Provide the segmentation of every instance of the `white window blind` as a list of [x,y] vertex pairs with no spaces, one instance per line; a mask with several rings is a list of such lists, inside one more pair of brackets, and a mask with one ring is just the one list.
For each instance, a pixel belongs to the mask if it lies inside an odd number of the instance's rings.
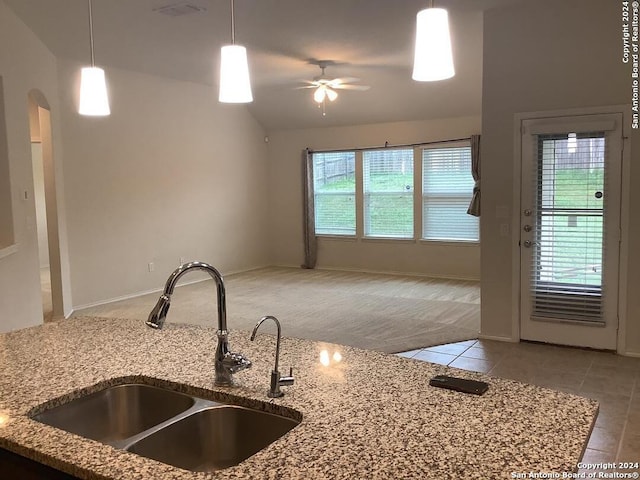
[[330,153],[313,153],[314,199],[315,221],[315,229],[317,234],[334,235],[355,235],[356,229],[355,172],[355,152],[332,152]]
[[604,231],[604,204],[606,200],[605,155],[605,133],[566,133],[558,135],[538,135],[537,140],[535,186],[536,196],[531,288],[532,317],[592,322],[602,322],[603,290]]
[[364,226],[364,236],[375,237],[414,238],[414,211],[413,207],[414,175],[413,149],[387,149],[367,151],[363,153]]
[[456,147],[426,148],[422,151],[423,171],[422,175],[423,193],[423,226],[422,239],[431,240],[477,241],[479,237],[478,219],[466,213],[472,196],[474,182],[471,171],[471,146]]

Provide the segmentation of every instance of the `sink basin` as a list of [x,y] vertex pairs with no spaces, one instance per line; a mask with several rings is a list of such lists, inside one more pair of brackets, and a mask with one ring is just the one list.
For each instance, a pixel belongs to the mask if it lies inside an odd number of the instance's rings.
[[299,424],[298,421],[277,415],[232,405],[226,405],[206,408],[199,411],[165,427],[133,444],[128,451],[181,468],[193,471],[213,471],[236,465],[269,445]]
[[32,416],[33,420],[155,460],[191,471],[211,471],[223,469],[240,463],[277,440],[300,423],[301,415],[293,410],[290,414],[299,420],[259,410],[210,400],[144,384],[126,384],[110,387],[52,408]]
[[176,392],[142,384],[128,384],[111,387],[53,408],[32,417],[36,421],[88,438],[112,445],[149,429],[189,409],[195,402],[192,397]]

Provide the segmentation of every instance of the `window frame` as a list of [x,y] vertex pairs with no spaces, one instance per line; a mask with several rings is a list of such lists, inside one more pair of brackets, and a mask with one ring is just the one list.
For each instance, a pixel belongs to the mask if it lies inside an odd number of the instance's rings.
[[[312,152],[312,155],[331,153],[353,153],[355,157],[355,221],[356,225],[355,234],[321,233],[316,232],[316,237],[335,240],[381,243],[395,243],[434,244],[446,246],[477,246],[480,242],[480,228],[478,219],[478,238],[474,240],[456,239],[429,239],[423,237],[423,164],[422,151],[428,149],[466,147],[470,148],[471,144],[470,139],[453,142],[446,141],[385,148],[386,147],[359,149],[350,149]],[[413,149],[413,237],[402,237],[371,235],[365,234],[365,203],[364,180],[364,152],[391,149]],[[469,202],[472,195],[472,190],[469,190]],[[316,194],[314,190],[313,197],[315,202]],[[469,176],[473,178],[469,167]]]
[[[445,238],[426,238],[424,228],[424,207],[427,196],[423,190],[425,170],[424,169],[424,162],[423,151],[428,150],[448,149],[457,148],[467,148],[471,149],[471,140],[463,140],[458,142],[450,142],[438,144],[438,143],[420,146],[419,150],[420,176],[419,180],[420,186],[420,196],[419,200],[420,206],[420,223],[419,240],[423,243],[431,243],[461,245],[478,245],[480,242],[480,225],[478,217],[469,216],[477,219],[477,237],[473,239]],[[471,186],[468,194],[463,197],[460,195],[439,195],[441,196],[430,195],[431,198],[440,198],[449,199],[466,200],[465,204],[469,205],[471,201],[473,193],[473,186]],[[469,165],[469,176],[472,183],[471,165]]]
[[[361,178],[362,182],[362,210],[363,228],[361,238],[379,240],[386,239],[394,241],[401,240],[408,241],[414,241],[416,238],[416,233],[415,214],[416,210],[415,193],[415,149],[408,147],[397,147],[395,148],[390,148],[370,149],[362,153],[361,158],[361,162],[363,173]],[[413,152],[411,161],[412,165],[412,183],[410,192],[389,192],[383,191],[375,192],[367,192],[365,189],[365,154],[371,152],[386,152],[392,150],[404,150]],[[401,195],[411,198],[411,216],[413,217],[411,226],[412,230],[411,235],[403,236],[396,236],[388,234],[367,234],[367,202],[371,195],[381,195],[389,194],[389,196],[396,195]]]
[[[316,236],[326,237],[347,238],[357,238],[358,228],[357,223],[358,211],[357,200],[358,180],[356,163],[357,165],[357,152],[350,150],[344,150],[346,151],[333,152],[331,153],[344,154],[353,154],[354,170],[354,183],[355,183],[353,192],[340,191],[334,192],[316,192],[316,163],[315,155],[324,155],[329,152],[312,152],[312,161],[314,173],[313,185],[314,217],[314,227],[316,232]],[[354,217],[353,230],[345,233],[332,232],[322,233],[318,233],[318,229],[317,222],[318,216],[317,201],[318,195],[335,196],[354,196]]]

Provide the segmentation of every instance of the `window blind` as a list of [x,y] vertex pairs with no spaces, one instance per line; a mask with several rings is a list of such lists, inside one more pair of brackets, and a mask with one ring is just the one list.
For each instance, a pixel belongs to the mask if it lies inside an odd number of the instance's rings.
[[375,237],[414,238],[414,211],[413,207],[414,183],[414,174],[413,149],[386,149],[363,152],[364,227],[365,236]]
[[604,241],[604,210],[606,199],[605,150],[605,134],[600,132],[590,133],[567,133],[559,135],[537,135],[535,187],[536,197],[532,252],[531,287],[532,317],[540,319],[559,319],[588,322],[601,322],[603,315],[603,265],[605,248]]
[[422,151],[423,171],[422,175],[423,195],[423,227],[422,238],[429,240],[477,241],[479,237],[478,218],[467,214],[467,210],[472,196],[474,182],[471,172],[471,146],[462,147],[427,148]]
[[356,235],[355,166],[355,152],[332,152],[330,153],[313,153],[313,160],[315,225],[316,234],[341,235]]

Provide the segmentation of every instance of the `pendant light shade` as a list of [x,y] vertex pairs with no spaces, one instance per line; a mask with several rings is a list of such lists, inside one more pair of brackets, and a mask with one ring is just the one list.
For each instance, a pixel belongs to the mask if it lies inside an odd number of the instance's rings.
[[79,114],[87,116],[106,116],[110,115],[110,110],[107,91],[106,87],[105,74],[103,69],[98,67],[84,67],[81,71],[81,77]]
[[417,13],[416,43],[415,48],[414,66],[412,78],[417,81],[436,81],[453,77],[455,73],[453,61],[447,10],[439,8],[427,8]]
[[253,101],[249,74],[246,47],[238,45],[226,45],[221,48],[220,82],[219,97],[219,101],[223,103],[248,103]]
[[246,47],[235,44],[235,21],[234,0],[231,0],[230,4],[231,10],[231,34],[232,44],[221,47],[220,81],[219,90],[219,102],[226,103],[248,103],[253,102],[248,65]]
[[80,99],[78,111],[80,115],[89,116],[106,116],[110,115],[110,110],[104,70],[95,66],[93,31],[92,0],[88,0],[89,26],[90,39],[91,67],[84,67],[81,71]]

